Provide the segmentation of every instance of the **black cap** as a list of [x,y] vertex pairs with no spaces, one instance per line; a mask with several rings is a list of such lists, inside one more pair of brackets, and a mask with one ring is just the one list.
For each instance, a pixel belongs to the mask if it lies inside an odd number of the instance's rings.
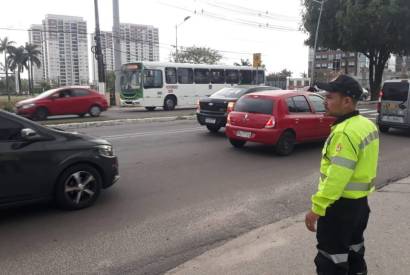
[[320,89],[330,92],[339,92],[354,99],[360,99],[361,95],[362,95],[363,91],[359,83],[353,78],[349,76],[345,75],[339,75],[337,78],[328,83],[316,83],[316,86]]

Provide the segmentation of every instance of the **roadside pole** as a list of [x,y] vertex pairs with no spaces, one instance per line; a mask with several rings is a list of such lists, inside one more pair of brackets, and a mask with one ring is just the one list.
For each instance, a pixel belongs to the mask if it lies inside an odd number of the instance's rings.
[[116,94],[120,92],[120,74],[121,64],[120,41],[120,28],[119,9],[119,5],[118,0],[113,0],[113,37],[114,45],[113,44],[114,51],[114,60],[115,82],[115,87],[114,91],[110,91],[110,105],[115,107],[116,103]]
[[103,57],[101,48],[100,31],[99,25],[98,4],[98,0],[94,0],[95,14],[95,25],[96,23],[95,32],[95,40],[96,44],[94,52],[95,56],[97,60],[98,72],[98,89],[99,93],[105,95],[105,71]]

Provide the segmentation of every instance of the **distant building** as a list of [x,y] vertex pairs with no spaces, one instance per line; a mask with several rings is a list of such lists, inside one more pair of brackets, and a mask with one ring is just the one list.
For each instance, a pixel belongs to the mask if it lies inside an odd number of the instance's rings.
[[[315,57],[315,81],[329,81],[334,78],[337,74],[346,72],[350,75],[355,77],[361,84],[362,86],[367,87],[369,86],[369,60],[364,54],[360,53],[346,52],[339,50],[331,50],[324,48],[318,48]],[[385,68],[384,79],[388,79],[395,75],[396,69],[396,59],[393,55],[388,61]],[[313,51],[312,47],[309,51],[309,62],[308,75],[311,76],[311,69],[313,57]]]
[[43,51],[44,53],[43,44],[43,40],[42,36],[43,34],[42,29],[43,31],[43,26],[40,24],[34,24],[30,26],[29,33],[29,43],[38,46],[37,48],[41,53],[38,57],[38,58],[41,62],[41,66],[39,68],[33,64],[33,82],[35,85],[45,79],[44,70],[44,62]]
[[80,17],[61,15],[55,15],[47,14],[41,25],[32,25],[29,31],[29,36],[37,43],[41,40],[42,62],[43,65],[41,69],[34,68],[33,72],[38,78],[33,77],[36,85],[39,82],[38,75],[42,75],[42,79],[49,82],[53,82],[61,86],[66,85],[80,85],[89,83],[88,47],[87,34],[87,25],[85,20]]
[[[123,23],[120,26],[120,42],[121,64],[129,62],[144,61],[159,61],[159,34],[158,29],[152,26],[135,24]],[[112,32],[101,31],[100,34],[101,46],[104,59],[105,69],[108,71],[114,71],[114,55],[113,42],[114,38]],[[97,63],[94,57],[93,59],[93,76],[94,80],[97,79]],[[95,34],[92,34],[93,45],[95,45],[95,39],[94,41]]]

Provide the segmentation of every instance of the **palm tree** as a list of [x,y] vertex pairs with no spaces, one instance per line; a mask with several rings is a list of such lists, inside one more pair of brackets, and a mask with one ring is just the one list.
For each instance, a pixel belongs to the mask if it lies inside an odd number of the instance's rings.
[[0,53],[4,53],[4,61],[5,59],[4,67],[6,75],[6,91],[8,96],[8,100],[10,103],[10,95],[8,81],[8,57],[10,54],[15,48],[13,45],[15,42],[13,41],[9,41],[7,36],[2,39],[0,37]]
[[236,62],[235,61],[234,66],[250,66],[252,65],[249,60],[250,59],[242,59],[241,57],[240,62],[241,63]]
[[29,88],[29,92],[32,93],[34,84],[33,81],[33,63],[38,67],[36,68],[40,68],[41,64],[41,62],[39,58],[39,55],[41,55],[41,51],[37,49],[39,45],[37,45],[26,43],[25,46],[25,54],[27,59],[28,65],[28,72]]
[[16,91],[20,92],[21,84],[21,80],[20,75],[23,71],[24,73],[24,68],[28,69],[28,60],[27,55],[23,46],[19,46],[21,47],[15,48],[13,49],[9,57],[8,58],[8,65],[10,69],[14,72],[17,72],[18,88],[18,90],[16,87]]

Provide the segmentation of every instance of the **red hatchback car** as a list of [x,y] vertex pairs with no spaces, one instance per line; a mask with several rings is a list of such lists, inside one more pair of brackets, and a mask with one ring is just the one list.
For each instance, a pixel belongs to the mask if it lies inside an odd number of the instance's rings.
[[44,120],[49,116],[58,115],[76,115],[83,116],[88,113],[94,117],[100,116],[101,112],[107,110],[108,106],[108,103],[105,97],[97,92],[88,88],[71,86],[73,87],[64,87],[47,91],[33,98],[23,100],[18,102],[16,105],[17,114],[33,119]]
[[242,97],[237,101],[233,111],[229,113],[226,126],[226,134],[233,146],[239,148],[244,146],[247,141],[255,142],[270,145],[275,145],[276,152],[280,155],[288,155],[293,151],[295,144],[299,143],[325,140],[330,133],[330,125],[335,121],[335,117],[325,116],[324,98],[316,94],[307,92],[285,91],[279,91],[269,91],[253,93]]

